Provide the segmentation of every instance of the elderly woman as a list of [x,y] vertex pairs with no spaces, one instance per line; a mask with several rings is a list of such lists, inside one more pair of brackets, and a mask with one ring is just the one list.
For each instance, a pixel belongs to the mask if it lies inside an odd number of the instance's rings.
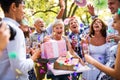
[[[46,42],[52,39],[53,40],[59,41],[60,40],[65,40],[67,49],[68,49],[69,52],[70,50],[71,55],[78,57],[78,56],[74,51],[72,48],[72,47],[67,37],[63,36],[64,30],[64,25],[62,21],[63,20],[57,20],[57,21],[53,23],[52,30],[52,35],[48,36],[47,35],[44,39],[44,42]],[[47,74],[54,80],[57,80],[55,79],[60,80],[69,80],[68,77],[70,75],[66,75],[58,76],[51,75]],[[82,62],[81,58],[79,58],[81,62]],[[54,61],[53,60],[53,62],[54,62]]]

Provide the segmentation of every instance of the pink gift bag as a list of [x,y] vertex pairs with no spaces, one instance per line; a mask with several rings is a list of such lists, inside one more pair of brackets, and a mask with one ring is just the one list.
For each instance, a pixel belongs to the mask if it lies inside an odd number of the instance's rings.
[[46,42],[41,45],[41,49],[42,53],[41,52],[41,57],[47,59],[60,57],[58,56],[66,56],[67,53],[66,44],[65,40],[55,41],[56,40],[51,40],[47,42]]

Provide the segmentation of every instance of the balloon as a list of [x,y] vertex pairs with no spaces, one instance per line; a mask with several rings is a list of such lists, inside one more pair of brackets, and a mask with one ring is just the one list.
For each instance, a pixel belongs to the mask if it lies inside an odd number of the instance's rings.
[[74,0],[77,5],[81,7],[85,6],[87,2],[85,1],[87,0]]

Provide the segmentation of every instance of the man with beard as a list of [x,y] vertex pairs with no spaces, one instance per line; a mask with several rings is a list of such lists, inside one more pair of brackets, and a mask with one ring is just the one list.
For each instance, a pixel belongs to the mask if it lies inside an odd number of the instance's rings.
[[[32,33],[30,36],[30,43],[31,43],[31,46],[33,50],[34,48],[40,48],[38,47],[43,41],[44,38],[46,35],[48,35],[48,32],[45,30],[45,26],[43,20],[41,18],[36,19],[34,23],[34,27],[35,27],[35,32]],[[46,63],[41,63],[41,62],[40,63],[36,63],[36,65],[35,65],[35,74],[36,74],[36,78],[37,78],[37,80],[41,80],[44,79],[45,75],[47,71],[47,64]],[[43,73],[40,73],[40,70],[44,70],[44,72]],[[37,65],[37,64],[40,64],[40,65]],[[42,69],[42,67],[45,67]],[[31,52],[32,53],[32,52]],[[32,54],[31,55],[32,55]]]

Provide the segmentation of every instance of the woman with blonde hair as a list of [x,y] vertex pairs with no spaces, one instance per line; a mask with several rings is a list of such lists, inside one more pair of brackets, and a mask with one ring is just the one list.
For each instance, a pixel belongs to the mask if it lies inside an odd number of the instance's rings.
[[[74,51],[72,48],[72,47],[67,37],[63,36],[64,30],[64,25],[62,20],[58,20],[54,22],[52,26],[52,35],[48,36],[47,35],[44,39],[44,42],[46,42],[50,40],[54,40],[57,41],[61,40],[65,40],[66,44],[66,46],[68,50],[71,54],[72,55],[79,58],[80,59],[81,63],[83,63],[81,58],[78,57],[78,56]],[[55,79],[60,80],[69,80],[68,77],[70,75],[62,75],[58,76],[50,75],[48,73],[48,77],[49,75],[52,79],[53,80],[57,80]],[[53,60],[52,62],[54,62]]]

